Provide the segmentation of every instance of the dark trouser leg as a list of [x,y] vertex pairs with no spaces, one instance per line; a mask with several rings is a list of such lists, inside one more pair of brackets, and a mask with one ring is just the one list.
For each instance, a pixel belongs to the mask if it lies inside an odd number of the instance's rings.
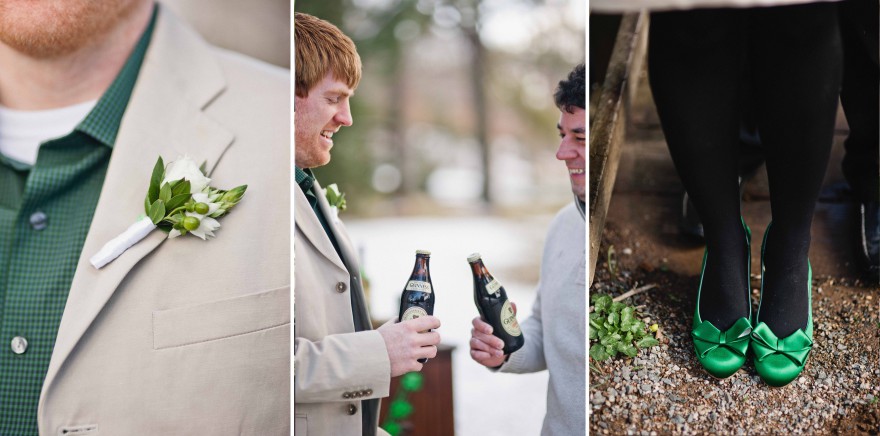
[[739,318],[748,315],[748,286],[745,233],[741,223],[738,178],[740,107],[738,85],[744,55],[745,31],[742,10],[718,9],[659,13],[652,14],[649,41],[649,57],[650,81],[659,116],[672,158],[685,188],[691,197],[703,222],[708,253],[699,308],[701,316],[724,331]]
[[757,101],[758,126],[766,157],[773,221],[765,248],[764,286],[759,317],[781,338],[806,325],[808,312],[807,256],[810,244],[810,228],[816,203],[830,155],[841,76],[841,47],[835,5],[827,2],[802,5],[751,10],[749,51],[753,61],[753,79]]
[[878,1],[846,1],[839,3],[840,23],[844,52],[844,71],[841,95],[841,102],[848,121],[850,132],[845,142],[846,153],[842,165],[843,172],[854,192],[859,209],[857,230],[854,234],[860,253],[860,260],[869,273],[876,276],[880,270],[880,199],[878,193],[880,186],[880,68],[878,64],[878,40],[880,36],[878,29]]
[[850,132],[845,143],[846,152],[842,165],[844,174],[860,202],[878,201],[878,190],[880,183],[880,123],[880,67],[878,67],[878,13],[878,1],[845,1],[840,4],[840,23],[844,54],[844,66],[841,93],[841,101],[849,126]]

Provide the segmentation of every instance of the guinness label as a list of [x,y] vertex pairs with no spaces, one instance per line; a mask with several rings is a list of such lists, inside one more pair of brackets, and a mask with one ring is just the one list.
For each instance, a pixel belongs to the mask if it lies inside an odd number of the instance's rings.
[[406,291],[417,291],[429,293],[433,293],[432,292],[431,284],[427,282],[414,280],[409,280],[405,288]]
[[498,291],[501,287],[501,284],[496,280],[494,278],[491,282],[486,285],[487,292],[490,294],[494,294],[498,292]]
[[513,308],[509,300],[508,300],[503,303],[500,317],[502,326],[505,331],[512,336],[520,336],[522,333],[515,316]]
[[409,308],[404,312],[403,317],[400,321],[405,321],[429,315],[422,307],[414,306]]

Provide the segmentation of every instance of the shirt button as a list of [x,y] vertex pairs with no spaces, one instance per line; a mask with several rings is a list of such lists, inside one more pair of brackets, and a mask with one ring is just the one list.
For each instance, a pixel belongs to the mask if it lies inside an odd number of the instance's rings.
[[27,340],[23,337],[17,336],[12,339],[11,343],[11,347],[12,351],[16,354],[23,354],[27,350],[28,344]]
[[342,282],[338,282],[336,285],[336,290],[337,292],[342,293],[346,291],[348,286],[347,285],[346,283]]
[[357,407],[353,404],[349,404],[348,409],[348,414],[351,415],[355,415],[357,412]]
[[32,229],[39,231],[45,229],[47,226],[48,220],[48,216],[44,212],[40,211],[36,211],[30,215],[29,220]]

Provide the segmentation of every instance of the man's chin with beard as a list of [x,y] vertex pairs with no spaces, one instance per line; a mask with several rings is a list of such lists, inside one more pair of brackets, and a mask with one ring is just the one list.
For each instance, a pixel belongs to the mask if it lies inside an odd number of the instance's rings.
[[83,0],[43,1],[0,0],[0,41],[14,50],[30,57],[42,59],[48,59],[73,53],[108,33],[121,19],[125,18],[139,1],[119,0]]

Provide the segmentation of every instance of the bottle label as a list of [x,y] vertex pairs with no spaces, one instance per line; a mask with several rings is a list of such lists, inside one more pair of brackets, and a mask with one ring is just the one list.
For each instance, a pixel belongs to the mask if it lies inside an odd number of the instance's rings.
[[521,329],[518,323],[512,306],[509,300],[508,300],[503,303],[501,311],[501,321],[502,327],[506,332],[512,336],[519,336],[522,334]]
[[409,280],[405,288],[406,291],[417,291],[429,293],[432,293],[432,287],[430,283],[423,281],[413,280]]
[[405,321],[409,320],[414,319],[428,315],[425,309],[418,306],[414,306],[409,308],[404,312],[403,317],[400,321]]
[[486,285],[487,292],[490,294],[495,294],[501,288],[501,284],[496,280],[494,278],[491,282]]

